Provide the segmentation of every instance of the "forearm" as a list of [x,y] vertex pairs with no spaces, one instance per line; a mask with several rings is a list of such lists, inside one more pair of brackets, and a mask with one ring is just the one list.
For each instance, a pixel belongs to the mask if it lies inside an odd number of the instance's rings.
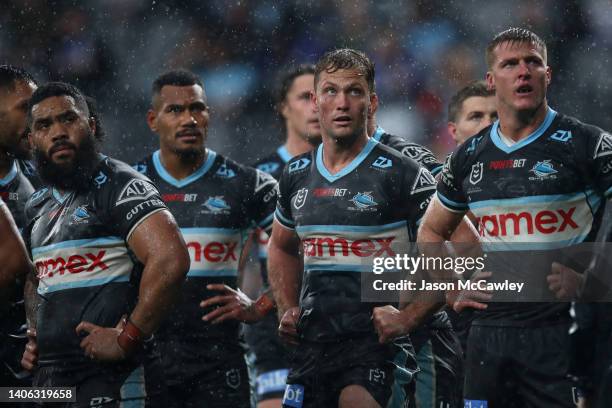
[[150,336],[159,326],[164,318],[179,295],[188,269],[184,262],[178,262],[174,260],[166,261],[151,261],[146,264],[140,286],[138,302],[129,317],[130,321],[141,330],[145,338]]
[[270,245],[268,255],[268,274],[270,283],[279,314],[281,318],[285,311],[299,305],[299,295],[300,279],[302,264],[299,254],[288,253],[279,248]]
[[27,277],[24,288],[24,298],[26,318],[28,328],[36,328],[37,322],[37,314],[39,298],[37,292],[39,282],[33,272],[27,275]]

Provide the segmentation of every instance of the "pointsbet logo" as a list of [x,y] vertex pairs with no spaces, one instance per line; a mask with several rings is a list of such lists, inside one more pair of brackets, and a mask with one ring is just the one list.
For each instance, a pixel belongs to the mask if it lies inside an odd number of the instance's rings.
[[481,270],[485,268],[485,257],[429,257],[422,254],[418,256],[410,256],[406,254],[402,255],[398,254],[393,257],[377,257],[373,259],[373,274],[381,274],[386,271],[393,272],[409,272],[412,276],[419,270],[451,270],[458,274],[462,274],[469,271]]

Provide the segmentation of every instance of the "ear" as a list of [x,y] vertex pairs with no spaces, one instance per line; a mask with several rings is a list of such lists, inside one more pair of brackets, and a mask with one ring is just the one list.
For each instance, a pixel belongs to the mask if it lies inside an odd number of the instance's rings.
[[447,124],[447,128],[449,133],[455,142],[458,143],[457,134],[457,127],[455,123],[449,121]]
[[318,113],[319,112],[319,108],[318,103],[316,96],[316,92],[311,92],[310,94],[310,98],[312,106],[314,112]]
[[88,123],[93,135],[97,134],[96,133],[97,129],[96,121],[94,117],[89,117],[88,122]]
[[281,102],[278,106],[278,110],[283,118],[286,119],[287,119],[288,113],[289,108],[287,103],[285,102]]
[[378,107],[378,103],[379,101],[376,93],[371,93],[370,96],[370,104],[368,110],[368,116],[370,117],[374,115],[377,111]]
[[153,132],[157,132],[157,128],[156,121],[157,116],[156,112],[152,109],[149,109],[147,113],[146,120],[149,127]]
[[486,80],[488,90],[490,91],[494,91],[495,89],[495,83],[493,75],[491,71],[487,71],[485,80]]
[[552,70],[550,66],[547,66],[546,69],[546,73],[547,83],[546,81],[547,86],[550,85],[552,78]]

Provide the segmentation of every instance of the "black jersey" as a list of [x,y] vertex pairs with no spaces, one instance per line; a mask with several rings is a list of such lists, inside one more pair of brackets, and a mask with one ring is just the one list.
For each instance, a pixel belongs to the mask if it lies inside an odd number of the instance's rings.
[[295,229],[303,244],[304,270],[300,303],[301,315],[299,324],[301,337],[312,341],[327,341],[375,332],[370,319],[373,305],[361,302],[361,272],[371,271],[371,261],[373,257],[395,256],[397,248],[407,249],[408,243],[415,240],[417,224],[424,212],[435,187],[435,180],[426,168],[369,138],[364,148],[352,162],[334,176],[328,172],[323,163],[323,146],[310,153],[298,156],[288,163],[281,177],[278,205],[275,215],[278,222],[286,228]]
[[35,189],[27,176],[35,174],[28,171],[34,171],[31,167],[23,165],[16,160],[14,160],[10,170],[6,176],[0,180],[0,197],[5,201],[13,217],[18,228],[22,230],[24,226],[24,212],[25,204],[30,196],[34,193]]
[[[536,131],[518,143],[511,146],[506,145],[499,135],[499,121],[469,139],[447,159],[438,184],[438,196],[441,203],[451,211],[463,212],[469,210],[477,217],[479,230],[485,251],[495,252],[498,259],[508,258],[505,268],[512,273],[523,269],[532,274],[534,269],[541,270],[543,275],[532,277],[545,287],[545,276],[550,273],[550,252],[595,239],[600,226],[604,200],[612,191],[612,136],[596,127],[582,123],[575,119],[558,113],[549,108],[544,121]],[[477,321],[490,320],[532,323],[568,317],[568,303],[492,303],[486,311],[478,313]],[[532,265],[521,265],[522,260]],[[540,267],[539,260],[545,260]]]
[[[284,145],[277,148],[274,152],[255,163],[253,167],[269,174],[277,180],[279,179],[285,165],[292,157]],[[267,247],[269,239],[268,234],[260,229],[256,231],[257,247],[257,251],[260,264],[260,269],[262,280],[264,290],[269,286],[267,271]]]
[[81,339],[75,332],[76,326],[83,320],[105,327],[115,327],[124,313],[128,315],[135,304],[138,293],[138,281],[142,266],[135,259],[127,244],[132,231],[149,215],[166,208],[153,184],[126,164],[100,155],[89,188],[85,191],[61,193],[54,188],[43,188],[32,195],[26,205],[26,216],[27,226],[23,234],[35,265],[39,282],[38,291],[41,301],[37,316],[37,330],[40,366],[53,366],[58,369],[86,371],[83,366],[95,370],[98,365],[85,357],[83,351],[79,346]]
[[443,164],[438,161],[431,151],[422,145],[410,142],[401,137],[387,133],[382,127],[378,126],[372,138],[396,150],[402,154],[416,161],[429,170],[431,174],[435,176],[442,170]]
[[[168,356],[170,364],[180,369],[179,355],[196,361],[197,356],[211,353],[210,344],[238,345],[239,339],[239,322],[231,321],[214,325],[203,321],[202,316],[211,311],[200,307],[200,301],[219,293],[207,290],[206,284],[221,283],[237,288],[238,263],[246,237],[253,227],[259,227],[265,230],[271,228],[277,193],[276,182],[269,174],[239,164],[209,149],[207,158],[200,168],[190,176],[179,181],[173,178],[164,168],[158,150],[134,167],[148,176],[158,187],[163,199],[175,216],[188,247],[191,263],[180,301],[175,305],[169,317],[157,333],[161,343],[175,341],[176,347],[189,352],[178,352],[177,356]],[[206,369],[199,361],[201,370]]]

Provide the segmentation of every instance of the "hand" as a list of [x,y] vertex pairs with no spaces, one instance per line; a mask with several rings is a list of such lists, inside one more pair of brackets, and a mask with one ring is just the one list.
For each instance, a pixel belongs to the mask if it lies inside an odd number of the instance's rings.
[[299,318],[300,312],[300,307],[292,307],[285,312],[280,320],[279,328],[278,329],[280,337],[289,343],[294,345],[298,345],[298,341],[299,337],[297,333],[297,323]]
[[553,262],[551,266],[551,274],[547,276],[548,288],[554,293],[556,298],[560,300],[570,300],[575,299],[578,295],[584,282],[584,276],[572,269],[556,262]]
[[400,310],[390,305],[380,307],[376,307],[373,309],[372,318],[375,329],[379,337],[379,342],[382,344],[393,340],[396,338],[406,335],[413,327]]
[[229,320],[236,320],[247,323],[252,323],[260,320],[263,318],[257,310],[253,301],[245,294],[241,290],[236,290],[224,284],[208,284],[207,289],[221,292],[221,294],[207,299],[200,303],[200,307],[205,308],[218,305],[216,309],[202,317],[202,320],[216,324]]
[[21,365],[24,369],[28,371],[32,371],[36,367],[38,359],[37,336],[36,329],[32,328],[27,328],[27,335],[28,340],[21,361]]
[[[485,302],[491,301],[492,295],[492,291],[486,290],[482,291],[478,290],[456,290],[446,292],[446,299],[447,303],[455,312],[459,313],[465,309],[470,308],[478,310],[485,310],[488,306]],[[470,279],[472,281],[486,280],[492,276],[492,272],[487,272],[479,271],[473,275]]]
[[84,321],[80,322],[76,329],[77,336],[84,332],[89,334],[80,342],[80,347],[84,350],[84,354],[93,360],[102,361],[116,361],[123,360],[126,356],[124,350],[118,345],[117,338],[121,334],[124,323],[123,317],[114,328],[98,326],[92,323]]

